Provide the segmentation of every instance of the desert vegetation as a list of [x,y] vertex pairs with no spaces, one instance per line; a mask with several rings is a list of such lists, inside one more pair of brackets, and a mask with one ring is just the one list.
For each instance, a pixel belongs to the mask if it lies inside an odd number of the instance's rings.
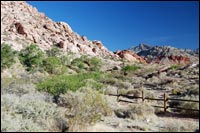
[[[168,92],[168,96],[172,98],[199,100],[199,93],[198,78],[194,75],[198,73],[197,68],[190,69],[185,67],[183,72],[183,66],[174,64],[170,66],[168,71],[161,73],[159,78],[156,74],[160,65],[145,66],[139,63],[120,62],[124,64],[121,68],[115,66],[107,72],[105,68],[113,65],[106,59],[84,55],[77,56],[72,53],[64,54],[58,47],[52,47],[52,49],[45,51],[40,50],[34,43],[16,53],[9,45],[2,44],[1,49],[2,62],[1,63],[2,74],[1,79],[1,91],[2,95],[1,102],[1,107],[2,115],[1,119],[2,123],[1,131],[21,131],[23,132],[30,131],[86,131],[97,124],[109,126],[120,131],[194,131],[198,129],[196,122],[190,122],[191,127],[182,122],[182,126],[175,126],[171,123],[163,123],[164,127],[158,124],[163,119],[158,114],[164,110],[153,107],[152,105],[162,105],[162,102],[146,100],[143,103],[141,100],[133,99],[133,103],[117,102],[116,96],[110,96],[110,94],[115,95],[117,94],[137,97],[141,97],[142,91],[145,98],[159,98],[164,92]],[[184,108],[199,109],[198,103],[170,101],[168,105]],[[172,113],[179,114],[183,116],[187,116],[198,117],[200,113],[189,110],[173,109],[168,109],[168,113]],[[179,82],[167,82],[169,78],[173,77],[177,80],[184,80]],[[22,69],[16,73],[15,67]],[[112,124],[118,120],[121,124]],[[193,86],[185,86],[191,82]],[[12,72],[9,77],[7,71]],[[190,73],[187,77],[185,73]],[[193,78],[190,82],[188,78]]]
[[[1,132],[109,132],[180,132],[199,132],[199,48],[195,50],[177,48],[170,46],[154,46],[142,43],[137,46],[122,50],[110,51],[102,41],[98,40],[90,40],[84,35],[80,35],[73,31],[73,27],[65,22],[55,22],[43,13],[38,12],[38,9],[28,4],[32,2],[20,1],[1,1]],[[120,35],[129,36],[127,32],[122,32],[117,27],[117,31],[114,35],[116,39],[124,38]],[[121,45],[125,45],[126,40],[117,41]],[[127,37],[135,41],[134,37]],[[118,44],[114,44],[115,49]],[[196,43],[193,40],[191,44]]]
[[8,68],[15,63],[15,59],[16,51],[15,51],[11,48],[12,47],[7,44],[3,43],[2,45],[1,43],[1,71],[2,71],[7,68]]

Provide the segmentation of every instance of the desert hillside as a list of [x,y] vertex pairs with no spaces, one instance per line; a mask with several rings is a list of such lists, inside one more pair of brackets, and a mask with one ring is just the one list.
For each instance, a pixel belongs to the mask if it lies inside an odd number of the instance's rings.
[[190,132],[199,131],[199,52],[191,50],[184,50],[168,46],[153,46],[142,44],[138,46],[124,50],[120,50],[113,52],[106,48],[100,40],[90,40],[86,36],[77,34],[66,22],[55,22],[49,18],[43,13],[38,12],[37,9],[23,1],[1,1],[1,132],[84,132],[142,132],[146,131],[151,132]]

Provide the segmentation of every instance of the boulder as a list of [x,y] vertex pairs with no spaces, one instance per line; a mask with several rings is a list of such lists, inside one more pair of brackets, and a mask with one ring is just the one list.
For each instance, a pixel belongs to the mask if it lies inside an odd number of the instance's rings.
[[18,33],[23,35],[27,36],[27,34],[24,30],[24,28],[21,23],[18,22],[14,24]]
[[56,46],[58,46],[60,48],[64,48],[64,43],[65,42],[61,41],[59,43],[58,42]]

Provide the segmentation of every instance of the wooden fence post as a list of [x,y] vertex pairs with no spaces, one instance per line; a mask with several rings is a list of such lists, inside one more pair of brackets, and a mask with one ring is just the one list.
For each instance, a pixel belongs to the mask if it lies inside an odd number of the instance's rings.
[[117,102],[119,102],[119,93],[118,90],[120,89],[117,89]]
[[167,99],[168,101],[165,91],[164,94],[164,112],[168,111],[167,110]]
[[144,91],[142,89],[142,100],[144,103]]

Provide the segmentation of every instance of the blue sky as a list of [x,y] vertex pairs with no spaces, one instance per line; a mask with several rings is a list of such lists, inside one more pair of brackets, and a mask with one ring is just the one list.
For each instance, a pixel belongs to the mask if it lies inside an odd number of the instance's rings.
[[199,2],[195,1],[191,2],[181,1],[177,2],[157,1],[153,2],[141,1],[97,1],[91,2],[93,1],[70,1],[72,2],[64,1],[37,1],[33,2],[29,1],[28,3],[37,8],[41,12],[45,13],[46,16],[50,18],[54,21],[63,21],[67,23],[72,27],[73,31],[77,32],[80,35],[86,35],[89,40],[100,40],[109,50],[113,51],[126,49],[139,44],[144,43],[152,45],[168,45],[179,48],[188,48],[195,49],[199,47]]

